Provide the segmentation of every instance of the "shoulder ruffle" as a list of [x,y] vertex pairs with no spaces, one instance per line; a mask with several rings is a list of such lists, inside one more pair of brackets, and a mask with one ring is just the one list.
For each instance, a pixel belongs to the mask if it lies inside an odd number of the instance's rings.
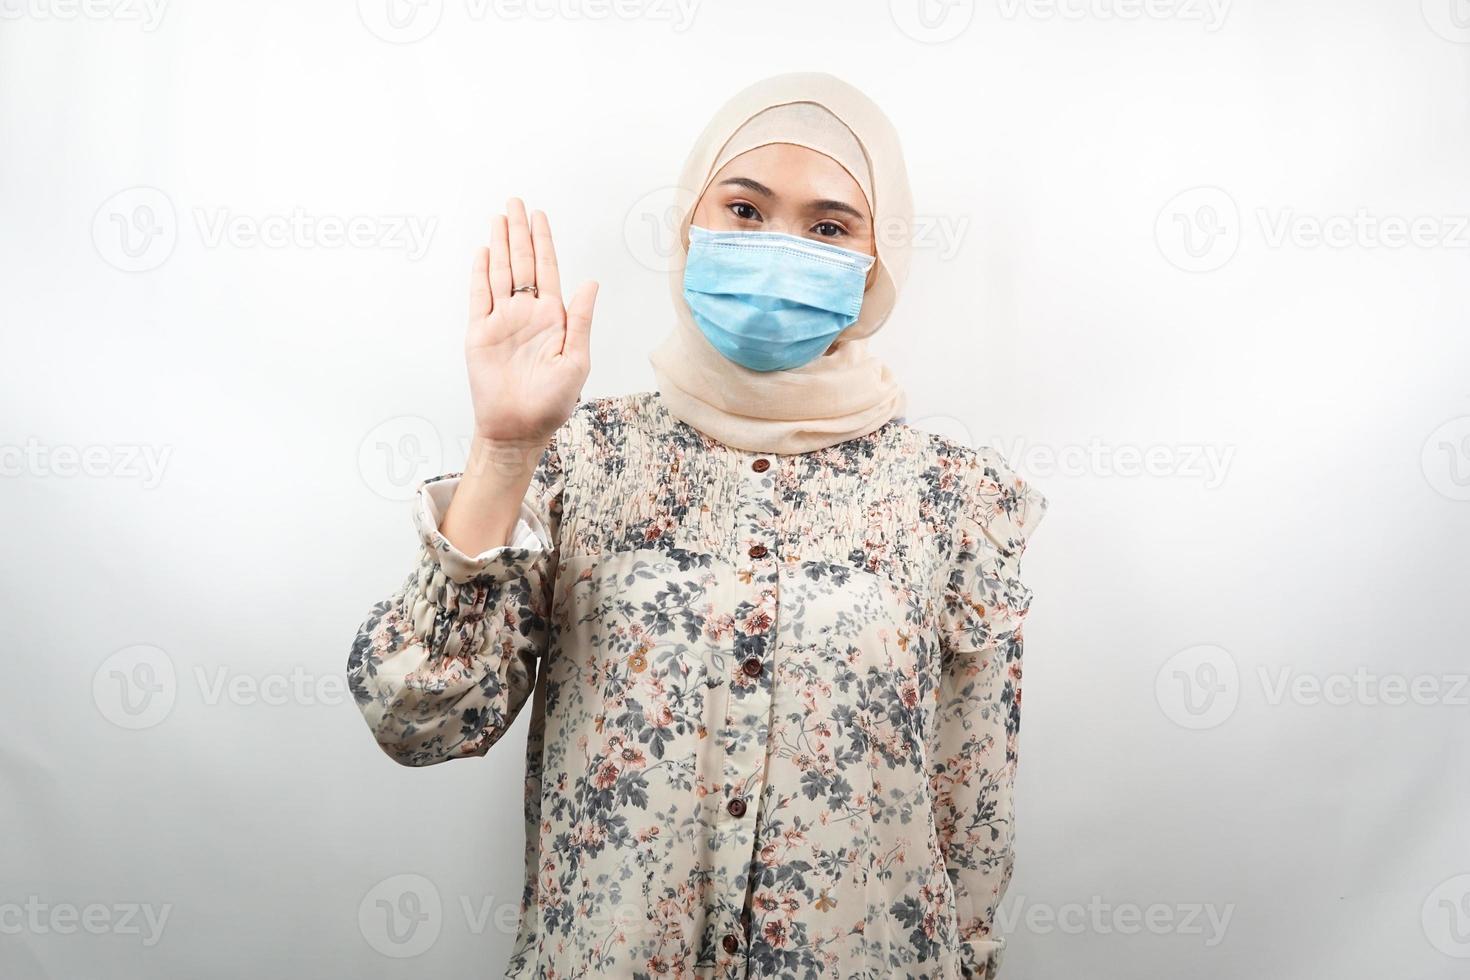
[[1018,559],[1023,553],[1030,537],[1047,512],[1048,500],[1041,491],[1015,471],[999,450],[988,446],[975,447],[965,446],[935,435],[941,454],[950,469],[955,493],[954,514],[956,520],[973,522],[1002,555]]
[[1047,512],[1048,500],[1038,489],[1013,469],[1000,451],[991,447],[979,447],[974,451],[967,511],[1001,552],[1009,557],[1019,558],[1025,550],[1028,540]]

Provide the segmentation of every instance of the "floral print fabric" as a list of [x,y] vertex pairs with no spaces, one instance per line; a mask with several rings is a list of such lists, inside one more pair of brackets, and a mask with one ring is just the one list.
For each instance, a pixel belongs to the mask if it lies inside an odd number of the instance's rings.
[[775,456],[731,448],[670,415],[655,391],[582,401],[546,448],[521,508],[520,534],[510,544],[473,557],[460,553],[437,530],[457,477],[444,475],[421,487],[414,511],[423,550],[402,588],[372,609],[352,646],[347,673],[358,704],[381,748],[402,765],[421,766],[486,754],[522,712],[529,713],[525,793],[525,888],[508,978],[994,978],[1005,942],[991,930],[1014,860],[1013,786],[1021,694],[1022,624],[1032,598],[1018,563],[1047,502],[992,449],[967,447],[893,420],[871,433],[813,452]]

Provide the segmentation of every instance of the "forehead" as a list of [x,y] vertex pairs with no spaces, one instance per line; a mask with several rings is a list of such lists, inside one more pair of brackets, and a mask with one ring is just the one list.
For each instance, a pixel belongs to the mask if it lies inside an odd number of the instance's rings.
[[741,153],[726,163],[717,173],[711,183],[712,191],[723,181],[736,176],[754,180],[773,191],[782,201],[799,205],[807,201],[825,199],[846,203],[866,215],[870,210],[860,185],[843,166],[829,156],[807,147],[786,143],[772,143]]

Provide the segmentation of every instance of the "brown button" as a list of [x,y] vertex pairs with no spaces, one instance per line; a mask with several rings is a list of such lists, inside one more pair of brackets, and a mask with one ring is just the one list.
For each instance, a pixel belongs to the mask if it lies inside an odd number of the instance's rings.
[[727,807],[728,812],[737,818],[743,816],[746,812],[747,806],[744,800],[740,798],[733,798],[728,802]]
[[726,934],[723,938],[722,943],[724,950],[728,953],[733,954],[737,952],[739,948],[739,938],[733,934]]
[[764,472],[769,468],[770,464],[769,460],[765,458],[758,458],[752,462],[752,469],[756,472]]
[[762,661],[758,658],[752,656],[743,661],[742,665],[742,669],[745,674],[752,677],[760,675],[763,669]]
[[767,553],[767,549],[765,545],[759,543],[752,546],[749,550],[750,557],[755,558],[763,558]]

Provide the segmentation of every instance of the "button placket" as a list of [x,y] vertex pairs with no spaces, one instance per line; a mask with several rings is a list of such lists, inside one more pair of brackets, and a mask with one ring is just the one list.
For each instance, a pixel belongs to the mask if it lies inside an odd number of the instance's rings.
[[[749,601],[754,605],[772,602],[762,597],[768,592],[775,594],[778,583],[778,570],[774,561],[775,527],[778,510],[773,457],[768,455],[747,453],[744,468],[746,478],[742,486],[741,505],[741,521],[746,544],[745,553],[749,560]],[[758,656],[748,656],[741,661],[739,668],[747,677],[758,678],[767,670],[765,660]],[[768,610],[774,621],[767,632],[764,654],[767,660],[774,651],[776,609]]]
[[721,814],[721,895],[720,924],[724,929],[722,948],[740,964],[749,948],[746,933],[749,920],[746,879],[758,845],[759,801],[764,782],[771,721],[773,675],[770,670],[778,618],[776,532],[778,513],[775,473],[776,460],[765,454],[741,452],[738,460],[736,533],[737,567],[732,610],[737,622],[736,653],[728,678],[729,696],[724,733],[725,814]]

